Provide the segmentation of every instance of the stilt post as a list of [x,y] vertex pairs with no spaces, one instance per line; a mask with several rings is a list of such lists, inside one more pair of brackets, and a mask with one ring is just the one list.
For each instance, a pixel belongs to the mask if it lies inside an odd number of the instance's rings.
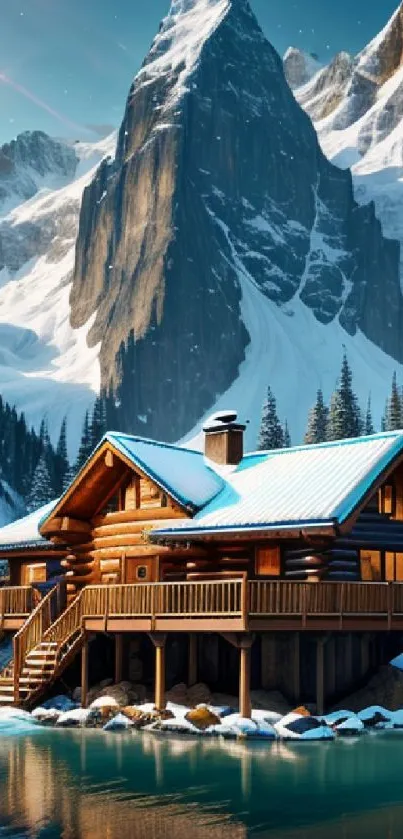
[[81,659],[81,704],[84,709],[87,705],[88,685],[88,670],[89,656],[88,641],[88,637],[89,636],[85,635],[82,648]]
[[155,648],[155,707],[160,711],[164,710],[166,704],[165,697],[165,660],[166,634],[162,633],[149,633],[149,636]]
[[324,714],[324,657],[325,638],[318,638],[316,644],[316,714]]
[[247,718],[251,718],[252,709],[251,705],[250,686],[250,669],[251,646],[241,646],[240,649],[239,676],[239,708],[241,717]]

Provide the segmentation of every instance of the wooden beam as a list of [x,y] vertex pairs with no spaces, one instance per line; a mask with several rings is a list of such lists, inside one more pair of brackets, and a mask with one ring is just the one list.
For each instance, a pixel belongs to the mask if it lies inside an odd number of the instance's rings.
[[105,466],[108,468],[113,468],[114,464],[114,459],[113,452],[109,449],[108,449],[105,454],[104,463],[105,461]]
[[120,634],[116,634],[115,637],[115,683],[117,684],[122,681],[123,667],[123,636]]
[[241,646],[239,653],[239,709],[241,717],[247,718],[251,718],[252,709],[251,707],[250,684],[251,660],[251,647]]
[[81,659],[81,704],[84,709],[87,705],[88,685],[88,668],[89,658],[88,637],[89,636],[85,635],[83,644],[82,648]]
[[160,711],[164,710],[166,704],[165,695],[165,658],[166,634],[162,633],[149,633],[149,636],[155,648],[155,707]]
[[198,671],[198,650],[197,635],[194,633],[190,633],[188,637],[188,686],[190,687],[197,683]]
[[[144,523],[150,520],[150,509],[138,509],[132,510],[114,512],[101,515],[95,515],[92,519],[93,526],[96,527],[113,524],[139,521]],[[153,508],[152,513],[152,520],[181,519],[186,517],[183,512],[174,509],[170,507]]]
[[325,638],[318,638],[316,642],[316,714],[324,714],[324,652]]

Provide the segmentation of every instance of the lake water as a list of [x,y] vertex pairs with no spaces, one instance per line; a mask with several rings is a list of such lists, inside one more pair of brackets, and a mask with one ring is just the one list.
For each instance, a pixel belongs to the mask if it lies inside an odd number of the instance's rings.
[[334,743],[261,744],[164,738],[150,734],[108,734],[98,731],[53,731],[44,729],[25,736],[1,736],[0,741],[0,837],[25,837],[47,839],[178,839],[248,839],[252,837],[285,839],[403,839],[403,733],[388,733],[364,736],[359,740],[339,740]]

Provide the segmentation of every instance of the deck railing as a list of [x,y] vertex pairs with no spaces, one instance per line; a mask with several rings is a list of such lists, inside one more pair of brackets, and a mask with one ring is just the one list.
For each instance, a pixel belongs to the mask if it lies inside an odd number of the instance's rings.
[[160,583],[101,586],[87,586],[83,592],[82,614],[86,617],[147,617],[151,618],[202,617],[212,618],[241,617],[246,613],[245,581],[241,579],[195,582]]
[[0,588],[0,624],[3,617],[24,616],[30,613],[32,606],[32,588],[29,586],[25,587],[20,587]]
[[388,616],[403,614],[403,583],[349,582],[329,582],[311,583],[280,581],[258,581],[254,580],[249,582],[249,617],[266,616],[352,616],[371,616],[384,615]]
[[59,586],[55,585],[39,603],[29,616],[21,628],[16,634],[13,639],[13,662],[14,684],[14,698],[17,703],[19,699],[19,681],[24,663],[27,655],[34,650],[41,641],[46,630],[51,626],[55,610],[59,603]]

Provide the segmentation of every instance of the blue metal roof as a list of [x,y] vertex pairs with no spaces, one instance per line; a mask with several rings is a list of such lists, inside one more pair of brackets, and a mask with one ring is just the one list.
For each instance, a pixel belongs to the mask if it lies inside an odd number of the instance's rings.
[[57,505],[58,498],[24,517],[0,529],[0,553],[21,549],[26,549],[40,547],[45,549],[54,547],[52,543],[43,538],[39,532],[39,528],[42,523],[50,514],[53,508]]
[[188,538],[193,534],[214,533],[245,530],[266,530],[286,528],[313,528],[325,525],[340,525],[348,518],[377,479],[399,454],[403,454],[403,432],[393,432],[361,438],[246,455],[236,469],[226,476],[225,488],[191,520],[176,523],[173,527],[154,531],[153,536]]
[[177,446],[114,432],[108,432],[102,442],[107,440],[119,451],[152,480],[154,481],[183,506],[192,508],[193,510],[201,508],[214,498],[225,485],[224,481],[209,465],[201,452]]

